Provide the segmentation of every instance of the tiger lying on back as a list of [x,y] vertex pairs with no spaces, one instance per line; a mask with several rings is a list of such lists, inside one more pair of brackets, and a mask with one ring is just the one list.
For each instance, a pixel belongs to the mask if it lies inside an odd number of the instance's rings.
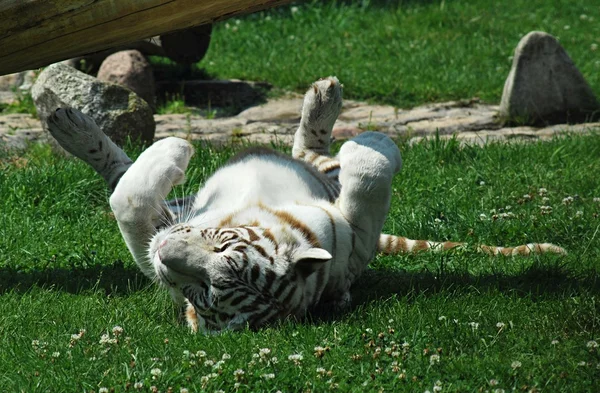
[[[144,274],[167,286],[177,302],[186,303],[186,318],[192,330],[215,331],[259,326],[290,317],[301,317],[314,306],[342,308],[350,304],[350,288],[365,269],[377,251],[388,253],[449,249],[462,244],[419,241],[388,235],[380,235],[390,204],[392,179],[402,166],[398,146],[386,134],[366,132],[343,144],[336,158],[329,155],[331,131],[342,106],[342,86],[334,76],[313,84],[305,95],[300,126],[295,135],[292,158],[267,149],[251,149],[239,155],[212,175],[183,212],[178,203],[163,201],[174,185],[181,184],[193,150],[189,142],[176,138],[167,138],[154,143],[134,162],[104,135],[90,118],[73,109],[58,109],[49,119],[49,130],[63,147],[92,166],[107,182],[112,191],[110,203],[127,246]],[[550,244],[530,244],[511,248],[481,246],[480,250],[492,254],[565,253],[561,248]]]

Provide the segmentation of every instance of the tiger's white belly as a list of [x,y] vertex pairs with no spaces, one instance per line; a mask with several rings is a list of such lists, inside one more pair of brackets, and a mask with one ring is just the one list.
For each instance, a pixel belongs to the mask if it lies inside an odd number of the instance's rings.
[[[232,165],[221,168],[210,178],[199,192],[194,203],[195,216],[189,224],[205,227],[211,227],[233,214],[240,218],[245,217],[250,221],[257,219],[252,207],[263,206],[273,209],[290,208],[297,206],[308,206],[326,201],[327,195],[322,189],[320,183],[307,171],[300,164],[289,161],[282,161],[268,157],[256,156]],[[310,216],[301,218],[311,220]]]
[[[352,230],[335,205],[327,200],[328,194],[323,190],[321,182],[301,164],[268,157],[259,156],[221,168],[210,178],[199,192],[194,203],[195,216],[187,222],[197,228],[256,226],[270,228],[275,231],[283,227],[281,219],[272,212],[284,212],[297,219],[316,236],[320,247],[330,252],[333,258],[325,269],[326,277],[325,293],[345,292],[355,274],[348,274],[353,261],[349,261],[353,246]],[[317,276],[313,274],[308,283],[308,288],[316,287]],[[316,298],[312,296],[311,303],[320,300],[320,291]],[[332,277],[346,277],[343,281]]]

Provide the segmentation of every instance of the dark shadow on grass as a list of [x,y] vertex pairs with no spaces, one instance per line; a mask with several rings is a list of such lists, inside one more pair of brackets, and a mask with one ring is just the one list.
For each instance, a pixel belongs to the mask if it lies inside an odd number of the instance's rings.
[[600,278],[595,270],[585,273],[576,274],[559,266],[539,266],[533,265],[522,273],[509,275],[501,273],[474,275],[464,272],[406,272],[383,270],[367,270],[355,284],[352,288],[353,301],[351,306],[355,307],[377,299],[384,299],[393,296],[433,295],[440,292],[452,293],[474,289],[484,292],[490,290],[494,290],[519,296],[561,296],[581,293],[600,294]]
[[600,278],[597,272],[593,271],[585,273],[576,274],[559,266],[540,266],[534,265],[522,273],[509,275],[501,273],[476,275],[465,272],[407,272],[383,269],[379,270],[368,269],[351,288],[352,302],[350,309],[338,312],[330,309],[313,310],[309,319],[316,323],[335,319],[360,306],[369,303],[388,299],[395,296],[399,297],[430,296],[443,292],[450,296],[466,292],[478,291],[483,293],[490,290],[513,294],[525,297],[567,297],[579,294],[600,295]]
[[[558,265],[547,265],[535,264],[521,273],[509,275],[501,273],[474,275],[465,271],[447,272],[410,272],[384,269],[378,270],[368,269],[352,287],[352,309],[370,302],[387,299],[394,296],[409,297],[421,295],[430,296],[443,292],[450,294],[458,294],[462,291],[475,291],[485,292],[490,290],[530,297],[565,297],[579,294],[600,295],[600,278],[597,272],[591,271],[576,274]],[[136,267],[125,267],[120,260],[108,266],[99,265],[90,267],[57,268],[23,272],[9,267],[0,268],[0,295],[10,291],[21,293],[27,292],[33,286],[43,287],[75,294],[88,291],[102,291],[108,295],[124,295],[141,290],[152,284]],[[327,320],[339,317],[349,310],[336,313],[332,310],[323,308],[317,312],[312,312],[311,317],[314,321]]]
[[21,293],[27,292],[31,287],[36,286],[53,289],[75,294],[92,290],[99,290],[108,295],[123,295],[138,291],[150,285],[150,280],[146,277],[135,267],[125,267],[121,261],[117,261],[111,265],[105,266],[101,265],[83,268],[78,267],[68,268],[57,268],[22,272],[9,267],[0,268],[0,295],[10,291]]

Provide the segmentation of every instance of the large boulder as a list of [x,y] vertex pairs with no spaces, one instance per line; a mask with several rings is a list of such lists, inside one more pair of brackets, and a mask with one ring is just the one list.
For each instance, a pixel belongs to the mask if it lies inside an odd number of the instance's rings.
[[515,51],[512,67],[505,83],[500,109],[500,116],[509,121],[528,125],[551,124],[557,124],[567,122],[593,121],[600,116],[600,105],[589,85],[566,52],[555,38],[549,34],[543,32],[533,31],[521,39]]
[[117,52],[108,56],[102,63],[98,72],[97,78],[102,81],[114,83],[124,86],[130,89],[143,99],[153,108],[155,100],[155,86],[153,72],[151,66],[144,56],[138,50],[126,50]]
[[140,140],[149,144],[153,139],[155,131],[155,123],[152,110],[149,105],[132,91],[124,87],[114,84],[100,81],[65,64],[56,63],[43,70],[32,88],[32,94],[39,118],[42,122],[43,128],[47,130],[46,118],[59,107],[73,107],[92,117],[101,129],[116,143],[122,145],[129,137],[134,141]]

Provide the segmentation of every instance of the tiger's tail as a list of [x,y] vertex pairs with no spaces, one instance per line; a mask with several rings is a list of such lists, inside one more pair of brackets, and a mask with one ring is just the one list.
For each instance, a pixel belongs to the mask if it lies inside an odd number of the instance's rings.
[[[406,253],[414,253],[422,251],[437,252],[441,252],[458,248],[463,248],[468,244],[463,242],[438,242],[427,240],[414,240],[404,237],[386,234],[381,234],[379,238],[377,249],[380,253],[387,255]],[[567,253],[565,249],[550,243],[530,243],[511,247],[492,246],[484,245],[478,245],[476,248],[478,252],[495,256],[495,255],[514,256],[516,255],[523,256],[534,254],[555,254],[566,255]]]

